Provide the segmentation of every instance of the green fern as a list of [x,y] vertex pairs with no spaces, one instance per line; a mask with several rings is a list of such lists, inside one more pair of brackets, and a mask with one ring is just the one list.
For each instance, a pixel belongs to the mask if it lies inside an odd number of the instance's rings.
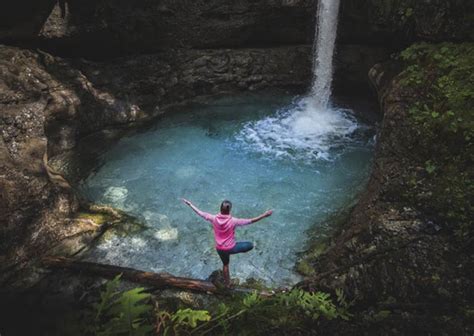
[[104,290],[100,293],[100,301],[94,305],[95,311],[95,324],[93,333],[99,336],[125,335],[134,336],[144,336],[149,334],[154,329],[151,325],[146,323],[146,315],[151,312],[152,306],[144,303],[149,300],[151,295],[144,292],[144,288],[136,288],[123,292],[118,291],[120,280],[120,275],[107,283]]
[[338,309],[337,308],[332,301],[329,294],[321,292],[310,293],[299,289],[294,289],[288,293],[280,294],[278,298],[279,303],[288,307],[300,308],[304,314],[311,319],[315,320],[322,316],[328,319],[339,317]]
[[119,294],[118,288],[122,274],[118,274],[113,280],[106,282],[105,290],[100,293],[100,301],[93,305],[96,311],[95,318],[97,322],[104,312],[108,310],[114,302],[114,298]]
[[144,301],[149,299],[151,295],[147,293],[144,293],[144,288],[135,288],[121,294],[118,300],[109,310],[109,315],[113,318],[104,326],[108,329],[112,330],[112,334],[117,335],[123,334],[140,336],[145,335],[151,331],[152,327],[144,324],[145,320],[144,315],[152,310],[152,306],[143,303]]
[[158,334],[161,330],[163,334],[165,336],[167,336],[172,330],[174,335],[179,335],[181,331],[189,331],[197,327],[199,322],[207,322],[211,320],[211,316],[208,311],[204,310],[195,310],[189,308],[185,309],[180,309],[172,314],[165,311],[158,312],[158,318],[159,322],[157,328]]
[[245,308],[246,307],[248,309],[260,303],[262,299],[261,298],[257,293],[255,290],[254,292],[245,296],[242,302]]
[[173,317],[172,321],[177,324],[187,326],[191,328],[195,328],[198,322],[209,321],[211,318],[208,311],[204,310],[194,310],[187,308],[189,309],[181,309],[176,312]]
[[148,317],[153,309],[148,303],[151,297],[143,288],[136,288],[123,292],[119,292],[120,275],[106,284],[104,289],[100,294],[100,301],[94,305],[95,310],[91,317],[95,322],[93,328],[88,328],[88,333],[100,336],[142,336],[149,335],[154,330],[156,334],[167,336],[172,335],[190,335],[227,334],[239,326],[242,335],[248,334],[253,335],[269,328],[281,328],[289,332],[294,328],[299,329],[303,326],[310,326],[319,318],[332,319],[336,318],[349,319],[348,307],[352,304],[347,302],[343,290],[336,290],[336,304],[328,293],[320,292],[307,292],[300,289],[296,289],[270,297],[262,297],[256,292],[241,297],[241,299],[219,304],[212,314],[206,310],[196,310],[188,308],[178,310],[173,313],[163,310],[154,311],[157,322],[153,327]]

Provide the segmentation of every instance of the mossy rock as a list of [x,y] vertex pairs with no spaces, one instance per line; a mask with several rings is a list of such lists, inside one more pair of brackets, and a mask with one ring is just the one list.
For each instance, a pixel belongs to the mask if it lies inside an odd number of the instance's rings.
[[430,222],[434,222],[433,226],[445,227],[456,232],[461,239],[472,237],[474,223],[471,215],[474,211],[472,200],[474,196],[474,173],[471,167],[474,160],[474,115],[471,110],[474,105],[474,43],[444,43],[436,44],[420,43],[413,45],[402,52],[399,58],[405,65],[405,69],[395,81],[408,99],[409,108],[405,144],[412,151],[412,162],[404,173],[406,182],[402,197],[405,202],[417,205],[424,213],[429,215]]

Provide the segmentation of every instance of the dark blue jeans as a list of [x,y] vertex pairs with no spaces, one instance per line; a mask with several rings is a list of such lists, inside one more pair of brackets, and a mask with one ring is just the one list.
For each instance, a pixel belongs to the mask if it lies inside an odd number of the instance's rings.
[[253,249],[253,243],[249,242],[237,242],[235,246],[230,250],[222,250],[216,249],[224,265],[228,265],[230,260],[230,255],[233,254],[244,253],[249,251]]

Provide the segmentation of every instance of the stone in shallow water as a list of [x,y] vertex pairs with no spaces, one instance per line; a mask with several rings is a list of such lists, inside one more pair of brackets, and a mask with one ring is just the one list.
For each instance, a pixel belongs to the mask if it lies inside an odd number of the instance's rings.
[[122,187],[109,187],[104,194],[104,201],[109,202],[113,205],[118,206],[123,206],[128,194],[128,190],[126,188]]
[[165,229],[158,230],[154,233],[154,237],[159,240],[174,240],[178,239],[178,230],[175,228],[167,228]]

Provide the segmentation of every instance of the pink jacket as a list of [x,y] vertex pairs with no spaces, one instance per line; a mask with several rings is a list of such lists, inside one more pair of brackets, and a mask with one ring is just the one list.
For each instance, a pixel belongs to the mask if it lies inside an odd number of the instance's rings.
[[235,228],[238,226],[242,226],[247,225],[252,223],[251,219],[243,219],[235,218],[230,215],[226,215],[222,214],[213,215],[199,210],[198,215],[206,220],[212,223],[214,231],[215,243],[216,243],[215,248],[221,250],[230,250],[236,245],[235,236]]

